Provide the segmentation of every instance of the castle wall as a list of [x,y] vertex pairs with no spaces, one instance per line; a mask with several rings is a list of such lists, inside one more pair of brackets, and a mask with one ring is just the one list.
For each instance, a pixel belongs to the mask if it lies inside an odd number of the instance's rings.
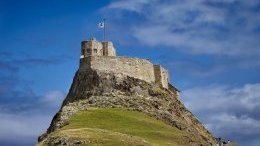
[[154,69],[155,77],[155,81],[156,83],[160,83],[161,81],[161,69],[160,65],[153,65]]
[[161,67],[161,75],[162,79],[161,80],[161,84],[163,87],[168,89],[169,77],[169,75],[168,70],[165,69]]
[[80,66],[79,71],[85,71],[89,69],[100,70],[98,71],[107,72],[111,72],[117,74],[122,74],[143,80],[147,82],[152,82],[157,84],[163,87],[168,89],[169,87],[169,75],[168,71],[163,68],[159,65],[154,65],[149,61],[145,59],[134,58],[124,57],[116,57],[116,51],[113,45],[113,43],[108,41],[104,42],[99,42],[94,38],[89,39],[91,40],[86,41],[82,41],[81,45],[82,49],[81,55],[80,58]]
[[89,57],[83,58],[81,60],[80,67],[80,71],[84,71],[90,67],[97,70],[105,72],[111,72],[116,73],[123,74],[149,82],[155,82],[155,77],[153,64],[149,62],[149,61],[145,59],[131,58],[125,57],[105,56],[100,57],[98,56],[93,56]]
[[163,68],[159,65],[154,65],[155,81],[156,83],[161,85],[162,87],[167,88],[168,88],[169,78],[169,76],[168,71]]
[[104,52],[103,50],[103,56],[116,56],[116,52],[112,42],[102,42]]

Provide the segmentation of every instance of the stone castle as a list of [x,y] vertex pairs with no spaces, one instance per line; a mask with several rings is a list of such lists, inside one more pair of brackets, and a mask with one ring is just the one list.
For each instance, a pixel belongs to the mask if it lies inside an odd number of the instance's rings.
[[159,85],[164,88],[168,89],[170,84],[169,83],[169,74],[167,70],[157,64],[152,64],[149,60],[145,59],[133,58],[128,57],[116,56],[116,50],[113,45],[113,43],[109,41],[103,42],[99,42],[94,38],[89,39],[89,40],[81,42],[81,52],[79,72],[88,70],[89,68],[100,71],[105,72],[111,72],[117,74],[121,74],[143,80],[149,83],[155,83]]
[[[148,60],[144,59],[116,56],[116,50],[111,42],[99,42],[93,38],[81,43],[81,52],[79,69],[76,72],[68,94],[64,100],[60,109],[54,117],[47,131],[38,138],[39,146],[74,145],[102,145],[109,141],[114,142],[114,139],[119,139],[121,145],[158,145],[158,143],[152,143],[142,144],[146,137],[139,137],[140,135],[133,135],[126,132],[122,133],[117,129],[110,130],[110,124],[114,124],[113,120],[118,121],[122,119],[117,117],[107,122],[108,125],[100,127],[94,123],[89,125],[87,121],[88,117],[83,116],[82,119],[84,122],[77,123],[78,120],[72,120],[73,116],[80,112],[84,113],[100,109],[106,109],[108,111],[113,108],[117,108],[116,111],[126,109],[131,111],[140,112],[153,118],[163,122],[169,126],[177,128],[174,131],[178,132],[179,144],[175,144],[175,138],[173,143],[172,139],[166,144],[170,145],[213,146],[217,145],[214,137],[182,103],[179,99],[179,90],[169,83],[169,74],[167,70],[158,65],[154,65]],[[134,126],[139,132],[139,128],[134,121]],[[153,135],[157,134],[160,136],[162,134],[155,131]],[[80,127],[74,127],[73,123],[78,124]],[[127,140],[120,140],[126,135]],[[168,139],[169,135],[161,137]],[[130,119],[126,116],[123,121]],[[101,116],[97,120],[104,120]],[[110,116],[110,111],[105,115]],[[131,126],[132,122],[126,123]],[[139,138],[131,139],[136,136]],[[91,117],[96,114],[90,114]],[[118,115],[119,111],[114,114]],[[124,143],[127,141],[132,143]],[[119,135],[114,133],[121,133]],[[143,124],[139,126],[145,126]],[[98,140],[96,137],[98,134]],[[86,119],[86,124],[84,123]],[[164,131],[168,133],[169,131]]]

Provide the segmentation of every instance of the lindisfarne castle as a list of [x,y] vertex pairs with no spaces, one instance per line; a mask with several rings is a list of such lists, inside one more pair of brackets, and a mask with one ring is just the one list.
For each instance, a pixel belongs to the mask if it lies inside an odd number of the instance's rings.
[[99,42],[94,38],[89,39],[89,40],[81,42],[81,52],[79,72],[85,71],[89,69],[97,70],[103,72],[111,72],[115,74],[123,74],[123,75],[143,80],[149,83],[155,83],[160,86],[167,89],[170,88],[177,92],[179,91],[176,88],[169,84],[169,75],[168,70],[164,69],[161,65],[156,64],[152,64],[149,60],[145,59],[133,58],[120,56],[116,56],[116,50],[113,45],[113,43],[109,41],[103,42]]
[[[60,109],[54,117],[47,131],[38,138],[39,146],[76,145],[106,145],[121,146],[125,145],[144,146],[159,145],[157,146],[172,145],[209,146],[215,146],[216,142],[215,138],[183,104],[179,98],[179,90],[169,83],[169,72],[160,65],[151,63],[148,59],[135,58],[123,56],[116,56],[116,50],[112,42],[108,41],[100,42],[93,38],[81,42],[81,50],[79,67],[74,76],[69,92],[64,100]],[[155,142],[154,137],[159,137]]]

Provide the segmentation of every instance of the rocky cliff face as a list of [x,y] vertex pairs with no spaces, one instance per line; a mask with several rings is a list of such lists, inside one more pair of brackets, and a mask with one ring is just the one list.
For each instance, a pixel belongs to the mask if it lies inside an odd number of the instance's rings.
[[186,109],[179,99],[176,90],[173,88],[166,89],[152,83],[148,83],[144,81],[120,74],[108,73],[101,72],[89,69],[89,70],[82,72],[78,71],[75,75],[71,88],[60,110],[54,117],[46,133],[39,137],[39,141],[45,140],[48,145],[52,139],[48,137],[49,134],[54,132],[68,124],[68,120],[74,115],[80,111],[86,110],[90,108],[127,108],[135,111],[139,111],[164,122],[165,123],[188,133],[192,137],[196,139],[200,143],[192,144],[192,140],[190,141],[191,145],[215,145],[216,143],[215,139],[212,135],[198,120],[191,112]]

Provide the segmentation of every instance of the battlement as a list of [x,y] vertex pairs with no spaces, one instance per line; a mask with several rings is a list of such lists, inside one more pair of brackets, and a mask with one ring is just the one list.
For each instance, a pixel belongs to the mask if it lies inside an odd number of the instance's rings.
[[84,41],[81,43],[82,47],[82,51],[80,60],[80,64],[79,71],[85,71],[89,69],[98,70],[98,71],[107,72],[118,74],[122,74],[128,76],[143,80],[150,83],[155,83],[163,87],[168,89],[169,79],[169,75],[168,71],[159,65],[155,65],[150,62],[150,61],[146,59],[132,58],[128,57],[116,56],[115,49],[113,46],[112,42],[99,42],[94,39],[90,39],[89,41]]

